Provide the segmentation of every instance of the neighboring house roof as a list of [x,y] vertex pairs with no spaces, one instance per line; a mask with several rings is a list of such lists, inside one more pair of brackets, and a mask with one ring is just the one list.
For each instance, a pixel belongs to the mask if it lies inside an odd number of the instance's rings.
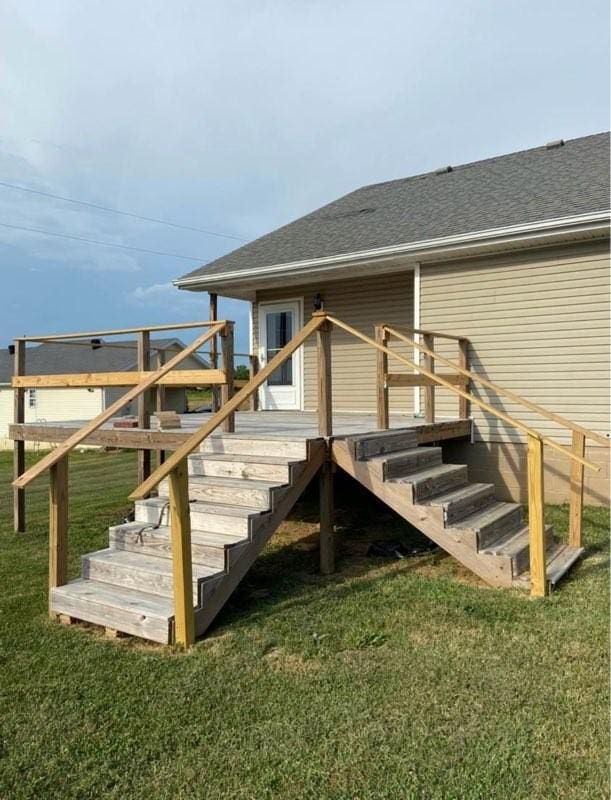
[[365,186],[321,208],[183,276],[174,282],[179,286],[194,286],[198,278],[229,277],[240,272],[247,273],[262,267],[335,257],[417,242],[425,242],[484,231],[607,212],[609,208],[609,132],[568,140],[560,146],[545,146],[462,165],[441,171]]
[[[121,348],[105,347],[103,339],[100,346],[93,347],[59,342],[50,342],[27,348],[26,373],[34,375],[68,374],[90,372],[121,372],[135,369],[137,362],[137,340],[113,340],[107,344],[122,344]],[[0,352],[0,384],[10,384],[13,373],[13,365],[14,357],[4,347]],[[183,349],[186,345],[175,337],[166,339],[151,339],[151,349]],[[194,354],[188,358],[194,358],[201,363],[202,370],[210,365],[204,359]]]

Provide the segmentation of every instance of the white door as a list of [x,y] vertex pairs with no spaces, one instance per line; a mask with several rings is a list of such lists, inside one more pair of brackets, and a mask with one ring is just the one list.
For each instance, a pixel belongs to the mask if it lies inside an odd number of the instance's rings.
[[[259,304],[259,324],[260,366],[264,367],[293,337],[301,327],[301,300],[293,300]],[[300,348],[275,371],[261,388],[260,393],[261,407],[266,410],[300,410],[302,406],[302,354]]]

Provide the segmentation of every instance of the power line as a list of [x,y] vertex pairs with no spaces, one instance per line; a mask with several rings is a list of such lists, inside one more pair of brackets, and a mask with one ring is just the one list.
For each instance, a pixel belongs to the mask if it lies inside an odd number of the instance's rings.
[[21,226],[0,222],[0,226],[7,228],[61,238],[110,247],[156,255],[170,257],[202,263],[205,259],[194,257],[190,257],[178,254],[152,250],[125,245],[104,241],[97,240],[49,231]]
[[0,186],[7,188],[12,189],[76,204],[91,208],[159,224],[181,229],[202,233],[213,236],[230,239],[240,242],[244,242],[245,240],[230,234],[221,233],[207,229],[202,229],[137,214],[120,210],[89,202],[75,199],[18,185],[0,181]]

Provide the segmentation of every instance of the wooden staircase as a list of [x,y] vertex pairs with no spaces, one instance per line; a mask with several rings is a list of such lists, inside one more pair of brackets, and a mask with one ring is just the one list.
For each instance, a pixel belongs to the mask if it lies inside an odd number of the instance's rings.
[[[415,429],[404,429],[333,440],[332,457],[338,465],[404,518],[490,585],[529,589],[529,532],[522,505],[496,500],[493,484],[469,483],[466,465],[443,464],[441,447],[418,447]],[[584,550],[557,542],[551,525],[545,528],[546,571],[549,584],[556,584],[581,555]]]
[[[203,634],[253,563],[262,548],[288,513],[326,457],[325,442],[320,440],[243,436],[233,434],[211,437],[188,459],[193,591],[196,636]],[[164,643],[174,642],[174,585],[169,520],[168,481],[159,484],[159,496],[136,501],[133,521],[109,528],[109,548],[82,556],[82,577],[50,591],[50,611],[55,614],[96,624],[117,631]]]

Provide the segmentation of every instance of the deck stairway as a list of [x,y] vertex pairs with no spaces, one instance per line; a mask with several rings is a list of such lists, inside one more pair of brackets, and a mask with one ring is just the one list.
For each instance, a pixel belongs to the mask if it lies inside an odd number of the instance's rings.
[[[317,473],[325,456],[325,441],[283,438],[232,435],[211,436],[188,460],[193,588],[196,635],[201,635],[208,627],[313,476]],[[157,642],[172,643],[174,639],[173,577],[169,522],[168,485],[162,481],[158,496],[135,502],[134,520],[109,528],[109,548],[82,556],[82,577],[50,591],[50,610],[61,617],[84,621]]]
[[[415,429],[404,429],[334,440],[332,447],[333,458],[339,466],[442,548],[491,585],[529,589],[529,533],[522,505],[496,500],[493,484],[469,482],[467,466],[443,463],[441,447],[418,447]],[[556,541],[552,527],[546,527],[546,575],[550,584],[556,584],[581,555],[584,548],[574,548]]]

